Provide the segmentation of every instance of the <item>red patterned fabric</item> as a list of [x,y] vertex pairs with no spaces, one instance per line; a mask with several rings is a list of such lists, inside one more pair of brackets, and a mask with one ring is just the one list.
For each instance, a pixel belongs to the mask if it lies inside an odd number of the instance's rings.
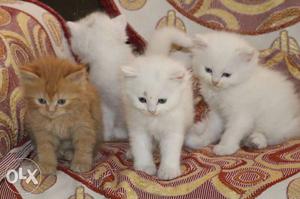
[[0,199],[22,199],[22,198],[18,193],[18,192],[14,186],[10,184],[5,180],[1,181],[0,182]]
[[[106,197],[116,199],[150,198],[154,199],[165,198],[221,198],[253,198],[257,196],[265,190],[276,183],[296,174],[300,171],[300,140],[296,140],[262,150],[241,150],[233,156],[215,156],[211,146],[195,151],[184,150],[182,154],[181,161],[182,176],[169,181],[164,181],[160,180],[155,176],[150,176],[142,172],[134,171],[132,160],[126,159],[126,153],[129,147],[127,143],[113,143],[105,144],[103,148],[99,151],[94,169],[90,172],[82,174],[77,174],[66,168],[62,167],[60,169],[98,193],[104,194]],[[159,155],[155,154],[155,159],[157,166],[159,163]]]
[[195,0],[191,1],[173,0],[168,0],[169,3],[178,11],[195,22],[212,29],[221,30],[225,30],[235,32],[242,34],[249,34],[254,35],[271,32],[277,30],[290,26],[300,21],[300,1],[295,1],[291,0],[289,1],[271,0],[273,1],[265,0],[256,1],[250,0]]

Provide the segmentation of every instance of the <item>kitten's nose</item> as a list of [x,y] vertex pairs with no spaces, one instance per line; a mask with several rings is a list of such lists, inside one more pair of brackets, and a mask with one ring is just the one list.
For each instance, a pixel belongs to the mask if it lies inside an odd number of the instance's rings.
[[215,86],[217,86],[219,83],[219,81],[212,80],[212,84]]
[[148,108],[147,108],[149,113],[154,114],[156,113],[156,107],[152,106],[148,106]]
[[154,115],[156,112],[156,110],[148,110],[150,113]]
[[49,113],[54,112],[55,112],[55,108],[56,110],[55,106],[48,106],[47,109],[48,107],[48,112],[51,112]]

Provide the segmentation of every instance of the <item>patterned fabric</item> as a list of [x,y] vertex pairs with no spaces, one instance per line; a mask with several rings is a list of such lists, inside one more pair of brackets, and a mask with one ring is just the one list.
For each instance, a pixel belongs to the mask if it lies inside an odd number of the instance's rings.
[[289,26],[300,21],[300,1],[268,0],[257,1],[249,0],[173,0],[167,0],[177,10],[190,19],[204,26],[214,29],[226,30],[246,34],[259,34],[269,32]]
[[8,185],[5,180],[1,181],[0,182],[0,194],[1,192],[0,198],[3,199],[23,199],[16,193],[18,193],[16,189],[14,188],[16,187],[10,186]]
[[[16,146],[21,145],[28,138],[23,129],[23,121],[25,106],[19,85],[18,74],[18,67],[32,60],[37,57],[49,55],[58,55],[64,57],[72,57],[70,52],[60,24],[56,17],[52,15],[48,12],[41,8],[29,3],[18,1],[2,1],[0,5],[0,159],[3,158],[8,151]],[[37,14],[36,18],[31,17],[32,10]]]
[[289,183],[287,193],[288,198],[291,199],[295,199],[300,198],[300,178],[296,178],[298,179],[295,179]]
[[[281,145],[276,146],[263,150],[241,150],[236,154],[232,156],[218,157],[213,154],[211,146],[192,152],[187,150],[183,150],[181,167],[183,175],[174,180],[166,181],[162,181],[153,176],[149,176],[142,172],[134,171],[131,160],[127,160],[126,155],[128,148],[128,144],[124,143],[106,144],[99,153],[97,163],[93,171],[79,175],[65,168],[61,169],[89,187],[93,190],[103,194],[109,198],[126,198],[130,199],[139,198],[231,198],[253,198],[272,185],[299,172],[300,170],[300,140],[294,140]],[[159,164],[158,153],[155,159],[157,164]]]
[[273,42],[269,48],[261,51],[261,62],[267,67],[274,68],[280,71],[286,75],[295,83],[298,93],[300,93],[300,48],[299,44],[295,38],[288,35],[288,31],[284,30],[280,32],[280,36],[276,39]]

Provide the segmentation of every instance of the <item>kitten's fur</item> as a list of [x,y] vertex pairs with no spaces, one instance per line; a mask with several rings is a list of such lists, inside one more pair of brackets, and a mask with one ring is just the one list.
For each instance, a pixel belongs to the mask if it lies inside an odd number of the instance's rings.
[[206,120],[195,125],[192,130],[190,135],[186,141],[187,145],[193,148],[198,148],[221,140],[213,149],[216,154],[221,155],[227,155],[235,153],[240,147],[241,140],[245,140],[246,145],[258,148],[263,148],[269,145],[277,144],[287,139],[300,135],[300,102],[293,85],[285,76],[278,72],[265,68],[258,64],[258,51],[251,46],[237,35],[221,32],[204,35],[197,35],[195,42],[194,59],[193,61],[195,74],[200,77],[201,85],[201,92],[203,96],[208,104],[210,111]]
[[56,172],[57,160],[57,155],[65,156],[66,159],[72,159],[71,170],[78,172],[84,172],[91,169],[93,158],[93,153],[97,141],[99,141],[102,125],[101,113],[99,106],[100,102],[95,89],[88,81],[86,70],[85,66],[71,63],[65,60],[50,57],[48,58],[42,58],[22,67],[20,71],[24,88],[25,97],[27,102],[27,110],[25,120],[25,126],[29,131],[37,147],[38,162],[41,169],[42,174],[53,174]]
[[124,139],[128,137],[124,120],[121,102],[120,73],[120,66],[124,65],[130,62],[134,58],[130,46],[126,44],[127,38],[126,32],[125,30],[127,22],[123,16],[121,16],[111,19],[106,15],[100,12],[96,12],[84,18],[77,22],[68,22],[67,24],[72,34],[71,41],[73,52],[78,55],[82,62],[90,65],[90,71],[91,81],[97,86],[102,98],[102,106],[104,125],[104,140],[107,141],[115,139],[113,138]]
[[145,56],[138,57],[130,64],[122,67],[124,77],[123,82],[124,89],[123,98],[125,106],[126,120],[128,126],[131,149],[134,160],[134,168],[145,172],[151,175],[156,174],[156,167],[153,160],[152,151],[154,147],[152,144],[153,139],[157,141],[160,147],[161,161],[157,176],[161,179],[171,179],[180,175],[180,160],[181,150],[186,130],[193,124],[193,98],[190,74],[183,65],[167,57],[171,44],[174,43],[188,47],[192,46],[192,41],[183,33],[177,30],[170,28],[159,30],[154,34],[153,39],[149,41],[149,46]]

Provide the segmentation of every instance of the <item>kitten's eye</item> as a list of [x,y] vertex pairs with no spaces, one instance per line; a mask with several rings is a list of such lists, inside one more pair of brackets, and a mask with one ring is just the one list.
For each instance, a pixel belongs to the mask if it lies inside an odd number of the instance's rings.
[[146,98],[142,97],[140,97],[138,98],[141,103],[146,103],[147,102]]
[[213,72],[211,68],[205,67],[205,71],[208,73],[212,73]]
[[47,104],[47,101],[43,98],[39,98],[38,101],[40,104]]
[[231,76],[231,74],[229,73],[224,73],[223,72],[222,77],[227,77],[227,78]]
[[59,99],[57,102],[57,104],[62,105],[63,105],[67,102],[66,101],[65,99]]
[[161,98],[162,99],[158,99],[158,103],[161,104],[163,104],[167,102],[167,99]]

